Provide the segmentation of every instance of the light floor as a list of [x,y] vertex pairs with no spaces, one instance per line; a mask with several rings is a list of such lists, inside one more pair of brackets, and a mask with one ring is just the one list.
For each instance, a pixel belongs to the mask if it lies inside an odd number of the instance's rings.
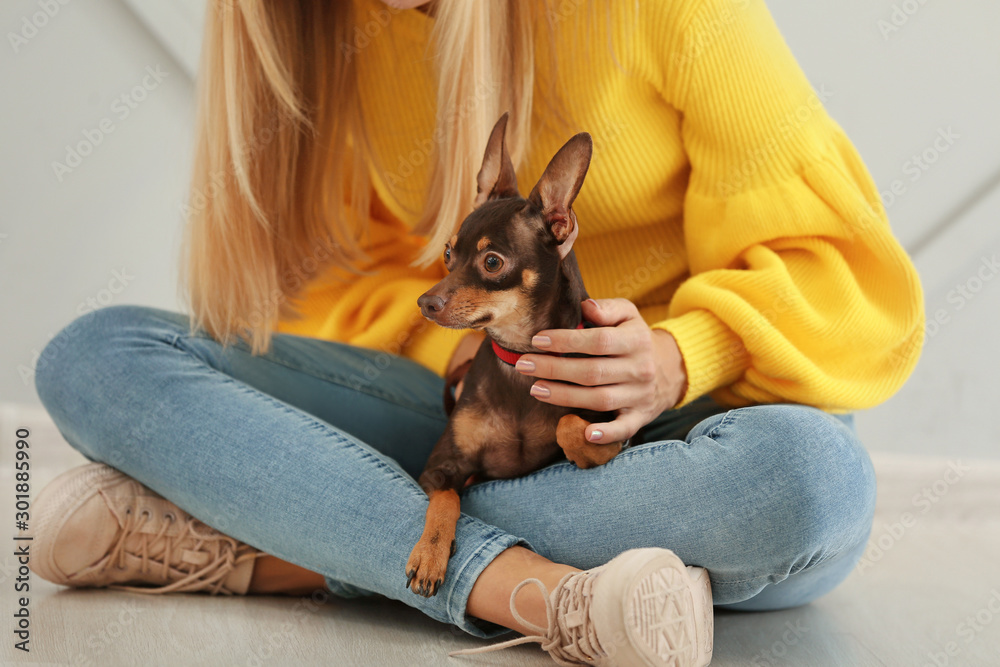
[[[948,460],[876,452],[873,456],[879,479],[879,504],[867,560],[836,591],[803,608],[767,613],[716,613],[715,665],[913,665],[1000,665],[1000,461],[962,460],[957,473],[950,473]],[[365,665],[554,665],[539,649],[531,645],[493,654],[448,659],[447,651],[486,643],[429,619],[401,603],[384,599],[332,600],[317,608],[294,598],[217,598],[195,594],[158,597],[111,591],[76,591],[51,585],[32,575],[30,596],[31,654],[14,651],[11,638],[15,597],[11,592],[17,573],[11,550],[5,549],[0,561],[2,595],[0,664],[79,665]],[[35,434],[51,442],[35,447],[36,459],[32,483],[36,492],[54,476],[84,459],[46,432]],[[4,465],[0,489],[12,489],[11,469]],[[11,516],[11,494],[3,493],[3,516]],[[926,488],[929,500],[917,500]]]
[[[996,50],[990,27],[995,26],[999,3],[803,2],[768,0],[776,19],[814,86],[835,92],[827,106],[858,147],[883,192],[897,179],[909,179],[909,156],[930,149],[939,129],[953,126],[962,138],[904,194],[886,203],[892,225],[920,271],[930,325],[921,361],[906,386],[882,406],[858,415],[858,431],[873,453],[879,477],[879,505],[868,562],[835,591],[803,609],[763,614],[717,614],[714,665],[1000,666],[1000,393],[996,378],[1000,363],[1000,280],[994,267],[1000,255],[997,86],[982,86],[982,71],[996,71]],[[13,91],[44,85],[43,97],[5,111],[3,179],[5,218],[16,221],[0,251],[0,284],[25,285],[27,290],[1,290],[2,312],[19,314],[4,331],[5,401],[36,402],[32,391],[9,393],[22,382],[14,372],[104,283],[109,269],[143,270],[119,301],[170,307],[175,292],[172,265],[178,202],[186,200],[194,88],[150,33],[145,33],[119,2],[70,3],[17,58],[0,59],[0,76]],[[11,540],[0,548],[0,665],[418,665],[553,664],[535,647],[448,661],[447,650],[483,644],[398,603],[381,600],[333,601],[312,612],[285,598],[221,599],[194,595],[156,598],[126,593],[63,590],[31,578],[31,654],[12,649],[17,571]],[[46,165],[117,96],[131,88],[145,63],[164,63],[175,75],[65,183],[56,183]],[[33,425],[33,490],[82,459],[22,408],[0,405],[0,518],[12,520],[11,434],[16,426]],[[920,4],[901,32],[883,36],[874,24],[890,18],[890,9]],[[161,5],[177,16],[201,1],[128,0],[146,18]],[[0,5],[1,24],[16,26],[40,4],[21,0]],[[951,484],[946,456],[972,468]],[[150,179],[141,166],[146,155],[157,155],[158,178]],[[200,30],[180,29],[185,46]],[[935,502],[919,500],[925,488]]]

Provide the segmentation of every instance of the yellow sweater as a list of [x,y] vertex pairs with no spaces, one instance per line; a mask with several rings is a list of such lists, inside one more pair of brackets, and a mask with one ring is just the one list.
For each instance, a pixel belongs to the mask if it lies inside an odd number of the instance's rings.
[[[594,137],[594,159],[575,207],[581,228],[574,249],[588,291],[593,298],[625,297],[635,303],[649,326],[668,330],[676,339],[688,370],[688,389],[679,406],[707,393],[726,405],[795,401],[835,412],[866,408],[884,401],[900,388],[917,362],[924,336],[923,296],[916,270],[892,233],[872,177],[842,129],[824,110],[820,91],[813,90],[781,36],[763,0],[650,0],[641,2],[633,24],[627,3],[613,3],[617,56],[628,75],[617,68],[604,39],[590,44],[584,31],[585,3],[562,2],[555,47],[559,65],[556,82],[539,67],[536,91],[558,85],[580,127]],[[386,182],[376,181],[369,248],[377,274],[342,284],[323,276],[311,283],[299,304],[305,320],[280,322],[278,331],[336,340],[409,357],[441,375],[462,333],[433,325],[419,316],[416,298],[446,274],[441,261],[422,271],[408,265],[424,242],[408,235],[415,217],[393,203],[390,191],[412,210],[418,210],[429,180],[428,151],[436,107],[431,61],[424,55],[433,19],[414,9],[396,13],[358,53],[362,104],[376,152],[390,174]],[[516,177],[529,190],[570,133],[549,130],[536,104],[532,147]],[[386,6],[376,0],[356,0],[362,23]],[[594,14],[604,18],[604,1]]]

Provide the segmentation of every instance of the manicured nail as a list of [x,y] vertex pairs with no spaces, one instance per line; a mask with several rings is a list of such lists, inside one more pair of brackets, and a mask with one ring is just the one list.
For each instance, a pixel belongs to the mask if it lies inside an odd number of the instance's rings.
[[593,299],[589,298],[585,301],[588,302],[595,308],[600,309],[600,307],[598,303]]
[[529,392],[532,396],[545,398],[550,396],[550,390],[543,386],[534,383],[531,387]]
[[520,371],[531,372],[535,370],[535,363],[529,360],[520,359],[515,363],[515,368]]
[[590,441],[595,441],[600,440],[603,436],[603,432],[596,429],[592,431],[592,432],[589,438]]
[[551,341],[550,337],[546,336],[539,336],[537,335],[532,337],[532,346],[543,348],[551,346]]

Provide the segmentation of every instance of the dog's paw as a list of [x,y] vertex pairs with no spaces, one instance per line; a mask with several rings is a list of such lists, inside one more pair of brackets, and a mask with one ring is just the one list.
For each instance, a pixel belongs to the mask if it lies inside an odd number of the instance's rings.
[[622,448],[622,442],[602,444],[595,444],[585,439],[585,431],[589,423],[577,415],[567,414],[561,418],[557,427],[557,442],[568,459],[580,468],[590,468],[605,464],[620,452]]
[[412,551],[405,568],[407,579],[406,585],[412,592],[425,597],[431,597],[435,595],[444,581],[448,561],[455,552],[455,540],[451,541],[450,545],[444,546],[429,539],[421,538]]

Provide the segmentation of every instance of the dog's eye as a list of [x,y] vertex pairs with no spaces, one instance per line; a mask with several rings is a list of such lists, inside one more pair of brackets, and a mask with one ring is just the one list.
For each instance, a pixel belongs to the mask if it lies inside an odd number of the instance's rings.
[[503,265],[503,260],[498,255],[490,254],[485,257],[484,266],[488,272],[494,273],[500,270]]
[[450,261],[451,253],[451,248],[447,245],[444,252],[444,258],[445,262],[446,262]]

